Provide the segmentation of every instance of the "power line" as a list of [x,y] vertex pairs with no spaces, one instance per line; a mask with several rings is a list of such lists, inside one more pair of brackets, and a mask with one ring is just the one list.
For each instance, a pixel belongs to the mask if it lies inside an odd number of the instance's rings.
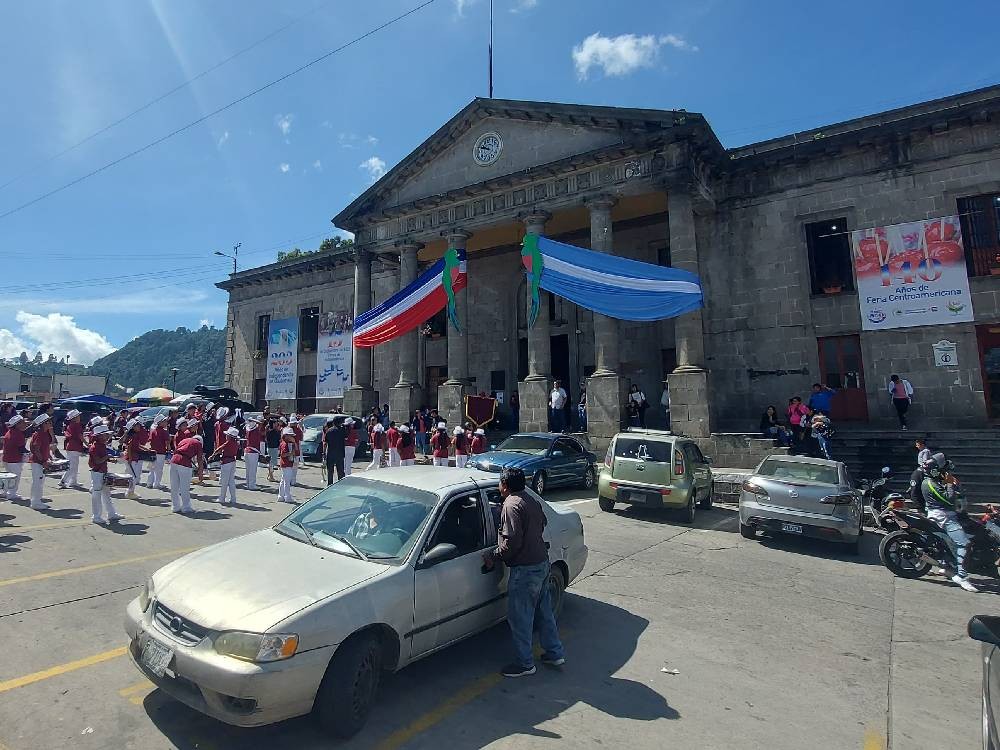
[[230,62],[275,37],[295,25],[327,4],[330,0],[324,0],[311,9],[284,25],[197,74],[125,115],[101,128],[61,151],[38,161],[0,186],[0,191],[19,181],[38,167],[45,165],[61,157],[155,105],[192,84],[200,79],[226,65]]
[[339,53],[436,2],[436,0],[425,0],[424,2],[310,61],[230,102],[180,127],[77,178],[0,214],[0,219],[4,219],[18,212],[80,183],[116,165],[144,152],[197,125],[310,68],[334,55]]

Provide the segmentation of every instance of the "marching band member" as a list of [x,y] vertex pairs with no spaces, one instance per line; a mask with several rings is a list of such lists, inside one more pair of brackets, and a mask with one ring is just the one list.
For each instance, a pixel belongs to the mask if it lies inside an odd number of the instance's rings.
[[411,466],[415,464],[415,444],[413,435],[411,433],[409,425],[404,423],[399,426],[399,437],[397,446],[399,465],[404,466]]
[[19,485],[22,473],[26,440],[25,431],[27,424],[26,420],[20,415],[15,413],[7,422],[7,431],[4,436],[2,455],[6,471],[15,475],[14,485],[7,490],[6,499],[11,500],[23,500],[18,494]]
[[224,440],[223,435],[227,427],[225,420],[229,413],[228,407],[217,407],[215,414],[214,433],[214,447],[212,453],[214,453],[216,448],[221,445]]
[[133,418],[126,423],[125,430],[121,440],[121,444],[129,472],[129,484],[124,497],[131,499],[138,499],[139,495],[135,491],[137,485],[141,483],[141,478],[143,467],[143,463],[140,452],[145,442],[145,430],[137,419]]
[[295,461],[296,477],[297,471],[301,466],[302,460],[302,444],[304,435],[304,431],[301,425],[301,416],[297,414],[290,418],[289,425],[293,431],[295,436],[297,451]]
[[44,477],[44,469],[50,460],[53,452],[60,458],[64,457],[55,444],[55,437],[50,416],[42,413],[33,420],[32,425],[35,429],[31,436],[29,444],[29,461],[31,465],[32,479],[30,499],[30,507],[35,510],[47,510],[42,500]]
[[260,457],[264,440],[264,434],[259,422],[252,418],[248,418],[246,422],[246,437],[247,443],[244,453],[244,458],[246,474],[246,489],[251,490],[257,490],[256,478],[258,462]]
[[[94,427],[88,453],[91,482],[92,522],[99,525],[105,525],[109,522],[116,522],[124,518],[116,512],[111,495],[110,488],[106,482],[109,460],[107,446],[113,435],[112,431],[105,425],[101,424]],[[104,516],[105,509],[107,513],[107,521]]]
[[477,428],[471,442],[471,446],[472,454],[477,455],[486,452],[485,432],[483,428]]
[[455,457],[455,465],[459,468],[464,468],[468,458],[468,441],[465,430],[460,426],[456,426],[453,431],[452,445],[454,449]]
[[177,444],[171,459],[170,474],[170,485],[172,508],[173,512],[183,514],[192,513],[191,500],[191,486],[194,463],[203,457],[203,437],[197,433],[180,440]]
[[359,440],[355,420],[350,417],[344,420],[345,436],[345,457],[344,462],[345,476],[351,475],[353,462]]
[[392,467],[400,465],[400,457],[398,447],[401,432],[397,429],[395,421],[390,421],[388,429],[386,432],[386,440],[388,451],[388,466]]
[[168,490],[167,486],[163,482],[163,474],[170,437],[168,423],[169,419],[166,414],[160,413],[153,420],[149,440],[150,449],[155,453],[155,458],[150,467],[147,485],[148,489]]
[[83,427],[80,420],[81,412],[72,408],[65,416],[63,429],[64,439],[64,449],[69,462],[69,467],[62,477],[59,484],[60,488],[80,488],[78,477],[79,461],[84,452],[83,435]]
[[380,468],[381,462],[385,453],[386,439],[384,428],[381,423],[376,422],[372,428],[370,435],[370,442],[372,449],[372,460],[366,470],[374,470]]
[[295,432],[290,426],[282,429],[282,441],[279,448],[279,465],[281,472],[281,478],[278,490],[279,502],[295,503],[292,496],[292,487],[295,477],[294,463],[298,452]]
[[446,430],[446,424],[443,422],[438,422],[436,430],[431,438],[432,454],[432,462],[434,466],[449,466],[449,440]]
[[[221,456],[221,463],[219,475],[219,482],[220,486],[218,498],[220,505],[233,505],[236,501],[236,489],[235,472],[239,443],[239,430],[233,425],[220,434],[221,442],[207,460],[211,461],[217,456]],[[229,498],[228,503],[226,499],[227,493]]]

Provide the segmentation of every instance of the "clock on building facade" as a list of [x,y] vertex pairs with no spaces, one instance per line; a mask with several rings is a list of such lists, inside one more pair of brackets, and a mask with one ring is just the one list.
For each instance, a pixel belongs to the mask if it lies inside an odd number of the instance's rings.
[[503,146],[503,142],[501,136],[495,132],[490,132],[484,134],[477,139],[473,151],[474,161],[481,166],[486,166],[494,163],[500,156]]

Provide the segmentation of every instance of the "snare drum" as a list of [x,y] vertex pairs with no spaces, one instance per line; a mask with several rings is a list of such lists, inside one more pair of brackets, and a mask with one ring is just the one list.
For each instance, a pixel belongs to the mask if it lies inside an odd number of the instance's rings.
[[156,453],[152,451],[146,450],[141,450],[137,452],[138,457],[137,460],[142,461],[154,462],[156,459]]
[[17,477],[15,474],[7,472],[0,472],[0,491],[11,491],[14,489]]
[[43,467],[43,473],[47,475],[65,473],[69,467],[69,459],[52,459]]
[[109,472],[105,474],[105,486],[115,488],[124,488],[129,486],[131,478],[131,474]]

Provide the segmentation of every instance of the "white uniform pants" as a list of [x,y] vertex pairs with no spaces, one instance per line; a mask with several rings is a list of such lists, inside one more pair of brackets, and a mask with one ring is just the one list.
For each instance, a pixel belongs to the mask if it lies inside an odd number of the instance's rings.
[[33,462],[30,464],[32,479],[30,497],[30,508],[37,510],[43,510],[47,507],[42,503],[44,474],[44,469],[43,465]]
[[356,446],[347,445],[345,448],[345,462],[344,464],[345,476],[351,475],[352,471],[352,465],[356,451]]
[[287,468],[281,468],[281,478],[278,490],[279,501],[293,503],[292,491],[292,487],[295,477],[295,470],[292,466]]
[[155,460],[151,463],[149,471],[148,480],[146,486],[150,489],[158,488],[164,486],[163,477],[163,472],[165,464],[166,454],[156,454]]
[[8,500],[19,499],[18,491],[23,469],[23,462],[5,462],[5,466],[6,472],[11,473],[15,475],[13,486],[7,490],[6,496]]
[[127,490],[127,495],[135,494],[136,487],[141,483],[141,479],[143,467],[143,462],[141,461],[131,461],[127,462],[129,470],[129,484]]
[[461,468],[465,468],[468,458],[468,454],[456,453],[455,457],[456,467]]
[[[236,502],[236,489],[235,472],[236,464],[233,460],[232,462],[221,464],[219,475],[219,502],[223,505],[232,504]],[[227,492],[229,498],[228,503],[226,499]]]
[[259,458],[259,454],[255,452],[245,452],[244,456],[246,475],[246,485],[248,490],[257,490],[257,485],[256,477]]
[[67,487],[79,485],[78,476],[78,471],[79,463],[82,453],[75,451],[64,451],[69,463],[68,469],[63,475],[60,481],[60,486]]
[[91,482],[92,520],[99,523],[119,517],[112,500],[110,489],[105,483],[105,476],[103,472],[91,471]]
[[433,466],[442,466],[447,467],[449,464],[449,459],[446,457],[433,457],[432,462]]
[[393,467],[397,467],[401,465],[400,460],[398,449],[393,448],[389,448],[388,466]]
[[372,451],[373,456],[372,460],[368,466],[366,470],[372,470],[380,468],[380,467],[384,452],[384,449],[377,449],[373,448]]
[[191,485],[193,469],[184,465],[170,463],[170,482],[172,510],[176,512],[191,512]]

